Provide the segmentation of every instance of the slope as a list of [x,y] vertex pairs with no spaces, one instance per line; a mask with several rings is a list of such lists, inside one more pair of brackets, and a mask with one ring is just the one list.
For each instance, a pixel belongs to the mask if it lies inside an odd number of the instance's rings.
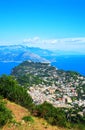
[[[54,126],[49,125],[44,119],[40,118],[33,117],[28,110],[23,107],[21,107],[21,106],[7,100],[6,99],[7,105],[7,106],[12,112],[14,116],[14,121],[11,122],[13,123],[7,124],[5,125],[2,130],[66,130],[66,129]],[[29,116],[32,117],[34,121],[32,122],[26,122],[21,119],[25,116]]]

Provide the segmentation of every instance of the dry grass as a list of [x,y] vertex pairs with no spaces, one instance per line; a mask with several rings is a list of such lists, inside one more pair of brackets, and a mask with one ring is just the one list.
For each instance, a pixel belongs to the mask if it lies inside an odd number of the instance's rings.
[[26,116],[30,115],[30,112],[26,109],[23,107],[21,107],[21,106],[11,102],[7,100],[7,106],[12,112],[14,116],[14,118],[19,124],[14,123],[16,124],[10,123],[12,124],[7,124],[4,126],[2,130],[65,130],[67,129],[56,127],[57,126],[52,126],[47,123],[44,119],[33,117],[34,121],[32,124],[32,122],[28,122],[26,123],[22,121],[22,119],[25,115]]
[[21,106],[9,101],[7,101],[7,107],[11,110],[14,115],[16,121],[18,122],[22,120],[23,116],[29,115],[30,113],[29,114],[28,110]]

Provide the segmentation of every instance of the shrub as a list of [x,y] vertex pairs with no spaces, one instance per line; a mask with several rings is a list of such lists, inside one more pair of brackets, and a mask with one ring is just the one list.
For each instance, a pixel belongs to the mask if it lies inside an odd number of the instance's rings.
[[53,125],[66,126],[67,125],[66,122],[67,121],[65,113],[63,109],[61,108],[55,108],[52,104],[45,102],[43,104],[36,106],[32,113],[37,116],[40,117],[42,117],[47,120],[47,122]]
[[31,116],[25,116],[21,119],[25,121],[25,122],[29,122],[28,121],[33,123],[34,121],[33,117]]
[[6,108],[5,104],[6,103],[1,100],[0,101],[0,127],[1,127],[7,123],[7,122],[11,121],[12,117],[12,114],[10,110]]
[[14,101],[14,102],[23,106],[27,108],[30,108],[32,104],[33,101],[30,95],[28,94],[26,89],[19,85],[18,84],[16,80],[14,80],[12,76],[8,76],[4,75],[0,77],[0,93],[3,97],[7,98],[12,101]]

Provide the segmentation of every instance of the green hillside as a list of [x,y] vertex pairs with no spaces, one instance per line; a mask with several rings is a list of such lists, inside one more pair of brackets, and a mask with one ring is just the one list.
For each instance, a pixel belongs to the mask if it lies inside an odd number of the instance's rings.
[[[65,72],[60,70],[56,70],[55,67],[51,67],[48,63],[44,63],[24,62],[14,69],[13,71],[15,74],[14,76],[10,76],[4,75],[0,76],[0,96],[2,96],[7,102],[7,107],[9,108],[6,108],[6,104],[4,104],[3,99],[1,99],[0,104],[0,115],[1,113],[0,120],[1,127],[5,130],[9,129],[10,130],[14,129],[18,130],[22,129],[37,130],[41,129],[56,130],[66,128],[64,129],[81,130],[85,130],[85,123],[84,102],[84,97],[81,97],[81,93],[84,94],[84,84],[85,78],[75,72],[69,72],[71,71]],[[60,107],[54,104],[55,102],[56,101],[62,104],[61,99],[57,96],[67,96],[65,95],[69,93],[68,92],[71,94],[75,94],[75,92],[80,95],[74,97],[71,103],[66,102],[62,102],[66,105],[68,105],[68,107],[60,106]],[[39,99],[43,98],[43,93],[46,99],[47,100],[43,100],[43,102],[38,102],[36,103],[34,98],[32,94],[36,94]],[[18,106],[19,105],[24,107],[25,110],[26,108],[27,114],[23,116],[23,112],[17,112]],[[21,77],[26,75],[31,75],[30,80],[25,79],[25,77],[23,78],[29,82],[27,82],[23,81],[23,85],[18,78],[20,77],[21,81],[24,79]],[[79,98],[81,98],[81,102],[83,102],[82,106],[79,105]],[[70,90],[75,87],[74,91],[67,91],[67,86]],[[12,103],[8,102],[8,100],[17,104],[17,105],[13,105]],[[32,78],[37,76],[39,79],[36,78],[35,82],[33,82],[34,78]],[[36,80],[41,80],[40,82],[36,84]],[[48,85],[49,81],[51,81],[51,82],[50,86]],[[77,102],[78,99],[78,104],[75,104],[75,100]],[[82,90],[79,94],[79,89]],[[28,85],[30,81],[31,83],[32,84]],[[44,91],[40,91],[43,89],[44,87]],[[68,98],[71,98],[70,94]],[[46,122],[42,122],[42,121],[42,120]],[[39,127],[39,123],[40,121],[40,125]],[[48,98],[51,97],[52,95],[52,98]],[[10,111],[11,109],[12,113]],[[16,106],[16,110],[15,107],[15,106]]]

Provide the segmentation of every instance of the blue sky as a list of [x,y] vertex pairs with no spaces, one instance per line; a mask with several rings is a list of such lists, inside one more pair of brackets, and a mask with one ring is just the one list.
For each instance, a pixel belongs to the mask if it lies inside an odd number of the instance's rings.
[[[51,43],[55,44],[53,48],[55,48],[59,49],[59,45],[62,46],[60,45],[65,46],[61,48],[64,49],[68,41],[68,45],[67,48],[74,48],[73,46],[74,44],[78,46],[79,49],[81,45],[81,52],[85,45],[85,20],[85,0],[1,0],[0,3],[0,44],[9,43],[7,42],[14,43],[20,43],[24,41],[29,43],[29,41],[31,41],[33,46],[34,42],[35,42],[37,46],[43,46],[44,46],[45,41],[47,43],[47,47],[51,48]],[[78,43],[76,42],[74,41],[78,41]],[[40,41],[42,44],[40,45]],[[52,42],[55,41],[54,43]],[[57,46],[58,44],[58,48]]]

